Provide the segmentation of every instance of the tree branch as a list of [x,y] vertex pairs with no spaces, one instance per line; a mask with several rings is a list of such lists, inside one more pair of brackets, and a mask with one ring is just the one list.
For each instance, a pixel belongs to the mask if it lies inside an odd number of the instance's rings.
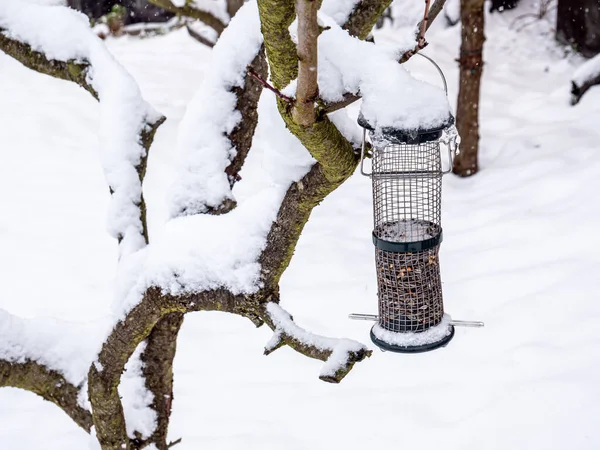
[[240,178],[239,174],[252,145],[254,133],[258,122],[258,104],[262,91],[263,86],[262,81],[268,77],[268,67],[265,54],[264,46],[261,46],[258,53],[251,63],[245,76],[243,87],[234,87],[232,90],[237,97],[236,110],[240,112],[242,119],[228,137],[232,145],[236,149],[236,154],[225,171],[229,178],[231,188]]
[[98,94],[87,81],[87,77],[90,66],[88,62],[81,62],[69,61],[65,62],[48,59],[43,53],[35,51],[28,45],[9,38],[5,34],[6,30],[0,28],[0,50],[18,61],[26,67],[37,72],[60,79],[74,82],[89,92],[98,101]]
[[202,44],[207,46],[211,48],[214,47],[215,43],[203,36],[198,32],[197,32],[191,28],[189,24],[185,25],[187,31],[190,36],[191,37]]
[[265,348],[265,355],[268,355],[277,349],[285,345],[308,357],[326,362],[319,377],[321,380],[333,383],[338,383],[348,374],[355,364],[371,356],[372,352],[358,342],[347,339],[336,339],[317,335],[309,332],[296,325],[291,316],[277,304],[271,302],[266,304],[261,312],[261,317],[274,332],[274,336]]
[[[445,4],[447,0],[435,0],[429,9],[428,17],[425,28],[425,31],[429,30],[433,22],[442,11]],[[421,30],[422,23],[421,21],[417,26]]]
[[[35,51],[27,44],[8,38],[3,34],[5,30],[0,27],[0,50],[12,57],[28,68],[37,72],[68,81],[72,81],[87,90],[96,100],[100,100],[98,94],[87,81],[87,74],[91,67],[90,63],[86,61],[80,62],[70,61],[64,62],[47,58],[43,53]],[[140,143],[144,149],[144,154],[135,168],[141,185],[145,176],[148,156],[156,131],[167,118],[161,117],[155,120],[145,122],[139,137]],[[139,209],[140,219],[142,226],[141,233],[147,245],[148,242],[148,232],[145,201],[140,188],[140,197],[137,205]],[[120,244],[124,236],[119,234],[118,240]],[[109,186],[112,195],[114,190]]]
[[[93,419],[98,440],[103,450],[130,450],[130,444],[126,431],[124,414],[118,388],[125,365],[137,347],[150,333],[161,317],[169,313],[178,311],[160,293],[159,289],[149,289],[140,303],[128,313],[126,318],[116,325],[108,338],[104,343],[96,361],[91,365],[88,377],[88,393],[93,411]],[[180,312],[184,312],[183,307]]]
[[226,24],[212,14],[208,12],[197,9],[187,3],[184,6],[180,7],[175,6],[170,0],[149,0],[149,2],[161,8],[178,16],[188,17],[199,20],[211,27],[220,35],[226,27]]
[[291,81],[297,78],[298,74],[298,59],[296,51],[296,46],[292,40],[289,31],[289,27],[294,20],[296,15],[293,0],[257,0],[261,22],[261,29],[264,39],[267,57],[269,62],[271,79],[273,81],[274,87],[280,90],[285,88]]
[[298,20],[298,80],[296,94],[296,102],[292,111],[292,115],[295,123],[304,126],[310,126],[316,121],[315,110],[315,103],[318,97],[318,84],[317,80],[318,72],[318,44],[319,28],[317,18],[317,13],[322,2],[313,0],[296,0],[296,8]]
[[146,387],[154,396],[151,407],[157,413],[157,424],[153,433],[146,442],[155,444],[158,450],[167,450],[168,446],[167,441],[168,428],[173,398],[173,361],[175,356],[178,333],[183,323],[184,313],[175,312],[167,315],[160,319],[152,330],[146,342],[146,347],[141,356],[143,364],[143,373]]
[[571,82],[571,105],[576,105],[587,91],[594,86],[600,85],[600,74],[594,77],[590,77],[583,82],[579,84],[574,81]]
[[391,4],[393,0],[363,0],[357,3],[342,28],[348,30],[349,34],[363,40],[367,38],[379,18]]
[[33,361],[21,362],[12,362],[0,360],[0,387],[11,387],[23,389],[36,394],[60,407],[75,423],[89,433],[92,425],[92,417],[90,412],[82,408],[78,403],[79,387],[72,385],[59,373],[49,369],[43,365]]

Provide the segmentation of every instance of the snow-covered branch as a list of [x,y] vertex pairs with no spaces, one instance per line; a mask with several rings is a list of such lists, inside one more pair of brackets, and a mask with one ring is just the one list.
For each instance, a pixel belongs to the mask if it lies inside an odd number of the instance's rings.
[[265,77],[268,69],[261,48],[263,43],[255,1],[249,1],[240,9],[215,46],[213,52],[213,70],[208,73],[201,88],[191,101],[181,124],[179,140],[178,177],[172,190],[170,208],[172,217],[207,213],[222,214],[234,208],[236,204],[231,189],[239,177],[239,173],[252,142],[252,138],[258,119],[256,108],[262,89],[258,82],[247,73],[248,65]]
[[91,30],[86,17],[68,8],[59,6],[43,6],[12,0],[5,0],[0,5],[0,49],[33,70],[77,83],[99,100],[101,112],[101,158],[105,174],[112,196],[108,221],[109,231],[119,242],[119,256],[126,256],[145,246],[148,240],[142,184],[145,173],[148,154],[155,132],[165,119],[143,100],[136,82],[112,56],[103,43]]
[[571,81],[572,85],[571,92],[571,104],[574,105],[578,103],[586,92],[592,87],[596,85],[600,85],[600,55],[597,55],[584,63],[577,69],[573,76]]
[[339,339],[320,336],[305,330],[296,324],[288,312],[274,302],[267,303],[261,316],[274,332],[272,339],[265,345],[265,354],[268,355],[282,346],[286,345],[308,357],[325,361],[319,376],[321,380],[338,384],[350,371],[356,362],[360,362],[371,355],[372,351],[359,342],[347,339]]
[[351,36],[355,36],[361,39],[366,39],[373,28],[378,19],[391,4],[393,0],[358,0],[342,27],[349,32]]
[[178,16],[187,17],[201,21],[212,28],[220,35],[226,27],[230,19],[229,10],[225,1],[203,0],[148,0],[153,4],[161,8]]
[[63,375],[37,362],[30,360],[23,362],[13,362],[4,360],[0,356],[0,387],[12,387],[26,390],[36,394],[60,407],[74,422],[89,433],[92,425],[92,416],[90,412],[79,405],[78,400],[80,389],[67,381]]
[[[95,350],[95,338],[98,330],[71,325],[51,320],[20,319],[0,309],[0,386],[14,387],[30,391],[55,404],[65,411],[77,424],[89,432],[91,425],[91,414],[80,401],[81,388],[84,384],[87,371]],[[87,339],[81,339],[84,334]]]

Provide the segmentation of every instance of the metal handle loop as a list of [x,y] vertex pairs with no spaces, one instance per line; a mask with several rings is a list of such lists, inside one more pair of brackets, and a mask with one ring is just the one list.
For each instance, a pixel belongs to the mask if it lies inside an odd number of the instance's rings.
[[[456,142],[456,138],[452,138],[448,143],[448,147],[449,167],[447,170],[440,172],[444,175],[451,173],[453,168],[454,160],[456,156],[458,147]],[[446,96],[448,96],[448,90],[447,81],[443,72],[439,65],[431,58],[424,54],[419,52],[415,54],[419,55],[429,61],[437,70],[442,80],[444,89]]]
[[426,59],[434,65],[441,77],[443,82],[444,90],[447,97],[448,95],[448,91],[447,82],[444,74],[442,70],[438,64],[431,58],[424,54],[419,52],[415,53]]

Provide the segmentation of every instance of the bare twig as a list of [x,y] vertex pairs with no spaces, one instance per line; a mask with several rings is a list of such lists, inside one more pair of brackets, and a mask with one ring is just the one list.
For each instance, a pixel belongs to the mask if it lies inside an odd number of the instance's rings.
[[178,438],[177,440],[170,442],[167,446],[168,449],[173,447],[182,442],[182,438]]
[[425,33],[427,29],[428,17],[430,4],[430,0],[425,0],[425,6],[424,17],[420,25],[420,32],[417,41],[420,48],[423,48],[426,44],[425,37]]
[[317,43],[319,34],[319,28],[317,18],[318,9],[320,5],[319,2],[312,0],[296,0],[296,9],[298,20],[298,78],[296,96],[296,102],[292,114],[294,121],[300,125],[305,126],[311,126],[315,121],[315,102],[318,96],[318,84],[317,80],[318,68],[318,47]]
[[285,101],[289,103],[294,103],[294,99],[285,95],[278,89],[272,86],[263,78],[251,67],[248,68],[248,73],[262,84],[263,87],[271,91],[280,98]]
[[185,26],[190,36],[191,37],[202,44],[207,46],[211,48],[214,47],[215,43],[210,40],[202,35],[191,28],[190,24],[186,24]]
[[[435,0],[429,9],[427,16],[427,22],[425,26],[425,32],[429,29],[434,21],[441,12],[447,0]],[[418,27],[420,29],[422,24],[419,22]]]
[[425,38],[425,33],[428,28],[427,24],[429,20],[429,12],[430,0],[425,0],[425,5],[424,16],[423,20],[418,24],[419,32],[417,36],[417,44],[415,48],[405,53],[401,58],[399,62],[402,63],[406,62],[409,59],[416,53],[421,50],[425,48],[428,44]]

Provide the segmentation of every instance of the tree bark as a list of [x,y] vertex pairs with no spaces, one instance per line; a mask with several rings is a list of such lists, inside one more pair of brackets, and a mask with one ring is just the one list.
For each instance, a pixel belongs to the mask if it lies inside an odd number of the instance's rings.
[[184,313],[170,313],[158,321],[147,340],[147,346],[141,357],[144,364],[143,373],[147,389],[154,394],[154,398],[151,406],[157,415],[157,424],[154,433],[147,441],[156,445],[158,450],[168,450],[167,436],[173,398],[173,363],[176,351],[177,337],[184,320]]
[[453,172],[462,177],[474,175],[478,170],[479,128],[479,113],[480,85],[483,66],[482,50],[485,39],[484,32],[484,0],[461,0],[462,39],[459,62],[460,72],[460,83],[457,107],[457,127],[461,140],[460,152],[457,156],[454,163]]
[[558,0],[557,9],[557,14],[556,37],[558,41],[571,46],[577,51],[587,57],[592,57],[600,52],[600,0]]

